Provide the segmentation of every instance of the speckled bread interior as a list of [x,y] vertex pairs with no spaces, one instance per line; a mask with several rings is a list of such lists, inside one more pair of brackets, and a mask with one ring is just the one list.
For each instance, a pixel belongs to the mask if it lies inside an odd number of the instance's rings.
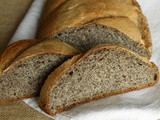
[[[13,102],[22,99],[39,95],[40,90],[47,77],[51,72],[65,61],[74,55],[78,54],[81,52],[80,51],[66,44],[53,40],[45,40],[47,41],[39,42],[31,47],[30,47],[14,57],[14,60],[12,57],[12,53],[15,54],[13,50],[12,52],[11,50],[18,47],[20,42],[17,42],[18,44],[15,43],[9,47],[10,49],[6,49],[6,51],[1,55],[3,56],[0,61],[1,64],[7,58],[8,62],[5,62],[6,65],[2,65],[6,67],[2,67],[0,77],[0,104],[8,103],[9,102]],[[27,40],[23,42],[28,43],[27,42]],[[29,39],[28,42],[32,42]],[[9,57],[13,59],[9,60]],[[18,53],[16,50],[15,52]],[[19,50],[20,52],[20,47]]]
[[55,115],[57,113],[61,112],[79,104],[109,96],[113,95],[127,92],[137,90],[155,85],[158,81],[159,75],[158,68],[154,64],[149,62],[147,59],[140,56],[124,48],[118,46],[106,45],[99,45],[90,50],[83,56],[78,60],[76,59],[80,56],[76,56],[66,62],[54,71],[47,79],[41,91],[39,104],[42,109],[51,115]]

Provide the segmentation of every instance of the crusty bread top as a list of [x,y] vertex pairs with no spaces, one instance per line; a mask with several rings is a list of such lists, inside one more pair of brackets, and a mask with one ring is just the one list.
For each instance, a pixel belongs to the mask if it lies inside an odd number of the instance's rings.
[[[41,22],[43,25],[43,21],[44,23],[47,17],[48,16],[50,16],[48,15],[55,11],[55,9],[56,9],[60,6],[64,4],[70,0],[47,0],[43,13],[41,18]],[[113,0],[109,1],[114,3],[112,4],[123,4],[132,5],[132,0]]]
[[[65,71],[67,71],[73,66],[87,58],[90,54],[94,54],[104,49],[109,50],[113,50],[124,51],[134,55],[137,58],[141,60],[154,68],[158,71],[158,69],[156,65],[152,63],[149,62],[148,59],[142,57],[137,54],[126,49],[118,46],[108,45],[100,45],[93,47],[93,48],[86,53],[86,54],[81,57],[81,55],[73,57],[71,60],[69,60],[63,64],[59,67],[52,73],[50,75],[47,79],[43,87],[42,88],[40,95],[40,97],[39,104],[42,109],[48,113],[52,115],[53,115],[55,114],[51,113],[49,105],[50,101],[49,96],[50,98],[50,94],[52,90],[58,81],[61,76],[67,72]],[[158,81],[158,77],[159,78],[158,76],[156,81]]]
[[1,74],[3,70],[10,65],[12,61],[24,51],[28,48],[38,43],[39,42],[41,41],[33,40],[21,40],[23,41],[19,41],[12,44],[6,48],[3,52],[1,56],[0,63],[0,72]]
[[134,24],[138,24],[138,15],[133,6],[128,5],[124,4],[113,4],[113,0],[110,0],[106,2],[106,0],[98,0],[100,1],[94,0],[78,0],[72,1],[72,0],[65,3],[65,4],[57,9],[48,16],[45,23],[42,25],[41,26],[39,32],[39,38],[45,38],[50,37],[58,32],[67,28],[74,27],[78,25],[80,25],[95,19],[100,18],[114,16],[116,17],[121,16],[127,17],[134,22],[136,23]]
[[[78,54],[82,52],[74,48],[73,47],[59,41],[53,40],[47,40],[45,41],[39,42],[33,46],[24,51],[20,54],[17,55],[19,56],[15,56],[13,61],[13,58],[12,60],[7,67],[6,67],[2,69],[1,68],[1,73],[6,71],[13,67],[14,67],[14,65],[18,62],[22,61],[32,56],[38,55],[46,53],[55,54],[59,54],[72,56]],[[11,55],[11,50],[10,52],[7,48],[5,52],[9,54],[3,54],[3,58],[2,59],[6,58],[9,59],[10,59]],[[16,44],[16,48],[20,47],[19,46],[19,45],[15,43]],[[9,64],[7,63],[3,63],[4,65],[2,66],[7,66],[4,64]],[[13,47],[9,48],[12,49],[12,48]],[[30,40],[29,41],[30,43]]]

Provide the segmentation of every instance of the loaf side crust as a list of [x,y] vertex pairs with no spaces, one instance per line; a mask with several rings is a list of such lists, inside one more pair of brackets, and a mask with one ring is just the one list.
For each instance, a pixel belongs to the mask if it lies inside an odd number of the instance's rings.
[[68,1],[69,0],[47,0],[45,7],[42,13],[42,18],[41,16],[40,24],[43,24],[45,21],[48,15],[50,14],[61,5]]
[[0,100],[0,105],[3,104],[13,104],[13,102],[15,102],[25,99],[34,97],[34,95],[27,95],[29,96],[25,96],[17,99],[14,99],[10,100],[12,99],[8,100]]
[[133,4],[133,5],[137,7],[137,11],[139,15],[139,22],[138,26],[141,32],[141,35],[144,42],[146,48],[149,50],[150,54],[150,58],[151,58],[152,52],[152,45],[151,34],[148,23],[147,19],[143,13],[139,4],[136,0],[132,0]]
[[[51,115],[56,115],[50,111],[49,106],[50,106],[49,103],[50,103],[49,100],[50,93],[61,76],[68,70],[73,66],[78,63],[82,61],[87,58],[90,54],[95,53],[102,49],[110,49],[123,51],[128,52],[131,54],[136,55],[134,56],[141,60],[145,62],[150,65],[158,71],[158,70],[157,66],[153,63],[151,63],[144,57],[139,56],[139,55],[124,48],[117,46],[109,45],[111,46],[103,45],[99,45],[95,47],[94,47],[90,50],[78,60],[74,57],[69,61],[66,62],[58,68],[52,73],[51,74],[46,81],[43,87],[42,88],[40,95],[39,106],[39,107],[43,109],[43,110]],[[88,102],[102,98],[109,96],[110,96],[114,95],[128,92],[138,90],[145,88],[147,88],[155,85],[158,81],[159,75],[158,75],[157,79],[156,79],[154,84],[147,86],[140,87],[135,89],[130,89],[123,91],[113,93],[109,94],[105,94],[102,96],[94,97],[94,98],[81,101],[76,104],[71,105],[71,106],[63,108],[64,109],[58,109],[57,112],[58,113],[73,107],[79,104]]]

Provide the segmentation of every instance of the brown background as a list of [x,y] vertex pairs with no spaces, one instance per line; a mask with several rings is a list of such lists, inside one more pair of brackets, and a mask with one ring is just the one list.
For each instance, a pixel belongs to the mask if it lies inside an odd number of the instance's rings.
[[[34,0],[0,0],[0,50],[4,49],[9,41],[10,40],[19,24],[25,15],[25,14],[33,1]],[[51,119],[36,111],[32,108],[25,104],[25,103],[21,101],[16,103],[8,105],[0,105],[0,120],[51,120]]]

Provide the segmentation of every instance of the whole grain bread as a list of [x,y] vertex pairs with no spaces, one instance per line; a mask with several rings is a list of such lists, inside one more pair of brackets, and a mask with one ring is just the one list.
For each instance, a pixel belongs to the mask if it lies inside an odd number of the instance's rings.
[[[45,39],[54,38],[54,36],[62,35],[61,34],[63,31],[64,35],[66,31],[70,31],[70,29],[76,28],[81,26],[81,28],[84,24],[91,23],[94,21],[106,18],[111,18],[109,19],[115,18],[117,22],[116,22],[114,26],[119,25],[118,20],[122,18],[128,18],[128,21],[131,20],[130,22],[127,22],[125,26],[130,26],[132,21],[132,23],[135,29],[134,31],[137,31],[141,33],[137,35],[133,31],[132,36],[131,36],[127,34],[129,38],[130,38],[137,43],[134,43],[139,45],[137,46],[141,46],[141,51],[145,51],[146,53],[145,55],[141,54],[139,55],[145,56],[149,58],[151,57],[151,51],[152,47],[151,40],[150,32],[148,26],[147,20],[143,14],[141,9],[138,3],[134,0],[125,0],[127,1],[121,0],[91,0],[67,0],[62,2],[62,4],[56,4],[55,2],[55,5],[59,5],[58,7],[51,12],[50,13],[45,19],[46,19],[46,21],[42,23],[39,30],[38,37],[39,38],[44,40]],[[103,25],[108,25],[110,21],[105,21],[104,20]],[[125,34],[124,31],[125,29],[129,29],[124,27],[123,31],[119,31]],[[81,39],[80,37],[79,39],[75,41],[78,43]],[[96,44],[103,44],[103,42],[98,41],[100,42]],[[65,39],[61,38],[62,41],[65,42]],[[141,39],[135,39],[135,36],[139,38]],[[50,6],[54,6],[53,4],[50,4]],[[49,9],[51,7],[47,7],[46,10],[47,8]],[[124,19],[124,23],[125,21],[127,19]],[[83,45],[80,47],[83,48]],[[86,38],[87,40],[90,38]],[[90,49],[90,47],[87,48]],[[132,32],[131,30],[130,33]],[[70,36],[69,34],[68,37]],[[121,44],[116,44],[119,45]]]
[[[37,43],[25,50],[24,50],[25,45],[27,45],[32,43],[34,41],[28,40],[29,41],[25,40],[27,41],[23,41],[15,43],[7,48],[3,53],[0,63],[2,67],[1,66],[0,81],[0,104],[3,104],[16,101],[19,100],[39,95],[39,92],[47,76],[57,67],[72,56],[80,53],[80,51],[70,46],[59,41],[53,40],[48,40],[40,42]],[[23,42],[25,43],[25,44],[24,46]],[[23,47],[23,51],[22,53],[22,49]],[[7,62],[4,61],[6,60]]]
[[58,113],[69,109],[79,104],[84,103],[113,95],[119,94],[144,88],[150,87],[154,85],[158,82],[159,74],[157,66],[153,63],[151,63],[145,58],[124,48],[118,46],[108,45],[99,45],[91,49],[86,54],[81,57],[81,55],[76,56],[69,60],[63,64],[52,73],[47,79],[41,91],[40,95],[39,106],[46,112],[51,115],[54,115]]
[[54,38],[78,48],[79,49],[85,52],[89,50],[92,47],[99,44],[112,44],[119,45],[126,48],[131,50],[141,55],[141,56],[145,56],[150,57],[151,54],[150,53],[148,49],[144,46],[144,42],[141,38],[141,34],[139,30],[134,23],[127,18],[124,17],[120,18],[116,18],[112,17],[114,18],[108,18],[98,19],[88,23],[82,26],[80,26],[69,29],[64,30],[51,38],[52,39]]

